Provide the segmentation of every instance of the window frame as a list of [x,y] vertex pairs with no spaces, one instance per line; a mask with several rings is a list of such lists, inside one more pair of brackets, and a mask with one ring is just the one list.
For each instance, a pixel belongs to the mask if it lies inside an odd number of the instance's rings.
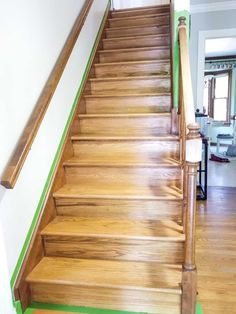
[[[208,115],[212,118],[215,123],[222,123],[226,125],[230,124],[231,120],[231,100],[232,80],[232,70],[230,69],[226,69],[228,70],[205,71],[204,77],[208,75],[214,76],[210,79],[211,83],[209,88],[208,97]],[[221,99],[215,97],[215,89],[216,85],[215,81],[215,77],[222,75],[223,74],[228,74],[228,88],[227,105],[226,120],[214,120],[214,100],[217,99]]]

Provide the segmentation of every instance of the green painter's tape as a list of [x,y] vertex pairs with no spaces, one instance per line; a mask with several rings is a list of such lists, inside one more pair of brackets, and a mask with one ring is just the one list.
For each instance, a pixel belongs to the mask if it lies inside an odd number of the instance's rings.
[[146,312],[131,312],[127,311],[111,310],[101,309],[86,307],[73,306],[61,305],[44,304],[40,303],[32,303],[30,307],[30,309],[43,309],[52,310],[69,312],[74,313],[93,314],[149,314]]
[[[57,305],[38,303],[32,303],[30,307],[24,314],[32,314],[32,310],[35,309],[41,309],[52,310],[58,311],[75,313],[92,314],[149,314],[146,312],[129,312],[125,311],[109,310],[92,308],[84,307],[69,306],[61,305]],[[196,306],[196,314],[203,314],[202,309],[200,304],[198,303]]]
[[[18,275],[24,259],[26,253],[31,239],[36,225],[38,220],[39,215],[50,185],[56,166],[57,165],[62,148],[63,145],[75,110],[77,102],[80,96],[85,79],[91,65],[92,61],[95,51],[95,46],[99,36],[104,26],[106,20],[105,19],[106,10],[103,18],[92,49],[81,81],[80,85],[78,90],[68,118],[57,150],[45,184],[35,213],[30,227],[28,232],[22,249],[15,268],[10,282],[12,290],[13,289]],[[110,6],[110,0],[108,2],[107,10]],[[13,303],[16,309],[17,309],[16,305],[17,301]],[[23,311],[16,313],[19,314]]]
[[186,17],[187,32],[189,32],[190,18],[189,12],[186,10],[182,11],[175,11],[174,14],[174,34],[173,32],[174,40],[173,46],[174,52],[173,59],[173,79],[174,91],[173,104],[175,108],[178,108],[179,98],[179,67],[180,63],[179,58],[179,51],[178,32],[178,28],[179,20],[178,22],[179,17],[183,16]]

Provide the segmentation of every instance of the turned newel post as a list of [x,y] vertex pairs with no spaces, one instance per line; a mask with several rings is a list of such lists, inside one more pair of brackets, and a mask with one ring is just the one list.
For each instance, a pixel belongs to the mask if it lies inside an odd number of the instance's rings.
[[188,125],[188,131],[186,142],[186,175],[187,183],[186,185],[187,191],[186,217],[186,244],[185,257],[184,268],[187,270],[193,270],[196,268],[195,259],[195,228],[196,206],[196,184],[197,172],[198,164],[201,159],[202,151],[202,143],[199,131],[200,129],[199,125],[195,123]]
[[185,225],[185,237],[186,235],[185,254],[183,268],[183,287],[182,310],[182,314],[195,314],[197,288],[196,287],[196,274],[195,251],[195,230],[196,208],[196,186],[197,172],[198,164],[201,159],[202,151],[202,142],[199,131],[200,129],[199,124],[193,123],[188,125],[188,133],[186,139],[186,174],[185,178],[186,182],[186,202]]

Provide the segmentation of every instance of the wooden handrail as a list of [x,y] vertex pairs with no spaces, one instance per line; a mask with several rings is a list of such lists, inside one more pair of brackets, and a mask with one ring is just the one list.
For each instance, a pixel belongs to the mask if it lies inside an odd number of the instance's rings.
[[183,266],[183,275],[182,286],[183,290],[182,305],[182,314],[195,314],[196,300],[196,275],[195,252],[195,227],[196,205],[196,180],[198,163],[201,159],[202,147],[202,143],[199,131],[200,131],[200,127],[195,121],[195,111],[193,97],[188,46],[188,40],[185,17],[179,17],[179,45],[180,67],[179,94],[179,106],[180,120],[179,129],[181,144],[181,156],[183,168],[183,195],[184,199],[183,204],[183,221],[184,231],[186,239],[185,244],[185,256]]
[[8,189],[12,189],[15,185],[18,177],[35,138],[44,116],[47,110],[51,100],[65,68],[78,37],[83,26],[92,4],[94,0],[86,0],[82,9],[74,24],[72,29],[58,58],[54,67],[47,81],[31,115],[27,123],[12,155],[4,171],[1,180],[1,184]]

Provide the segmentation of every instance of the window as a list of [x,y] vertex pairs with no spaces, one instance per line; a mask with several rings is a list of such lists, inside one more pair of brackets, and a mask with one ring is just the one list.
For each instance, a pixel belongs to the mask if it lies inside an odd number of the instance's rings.
[[209,116],[215,121],[219,122],[230,123],[230,98],[231,76],[231,70],[226,71],[208,72],[205,73],[205,77],[204,82],[205,82],[204,95],[204,106]]

